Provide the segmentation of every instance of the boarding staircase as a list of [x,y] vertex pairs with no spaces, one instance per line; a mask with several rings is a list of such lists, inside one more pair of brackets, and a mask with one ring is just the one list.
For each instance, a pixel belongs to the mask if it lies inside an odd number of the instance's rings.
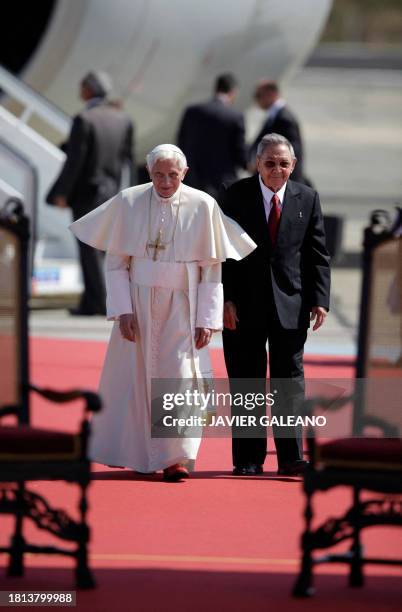
[[25,210],[31,221],[32,237],[30,249],[32,277],[32,296],[41,297],[65,294],[73,294],[82,290],[75,243],[67,228],[71,220],[70,211],[56,209],[45,204],[46,194],[57,176],[65,159],[65,154],[54,142],[60,143],[66,141],[71,127],[71,118],[49,101],[4,68],[0,66],[0,209],[11,196],[23,201]]

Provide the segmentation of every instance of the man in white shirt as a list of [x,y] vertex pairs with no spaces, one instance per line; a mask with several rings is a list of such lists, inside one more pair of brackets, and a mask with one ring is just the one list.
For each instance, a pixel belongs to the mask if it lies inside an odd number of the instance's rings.
[[[292,415],[304,397],[303,353],[310,319],[314,321],[313,331],[323,324],[329,305],[330,278],[329,257],[326,248],[322,214],[318,194],[309,187],[289,180],[297,164],[292,144],[279,134],[268,134],[262,138],[257,149],[257,175],[237,182],[228,189],[221,203],[224,212],[239,223],[257,244],[257,249],[242,261],[224,263],[223,276],[225,306],[223,339],[226,365],[230,380],[245,379],[250,380],[248,392],[265,392],[267,365],[266,343],[268,339],[270,376],[278,390],[272,410],[277,414]],[[266,453],[266,433],[260,429],[255,436],[234,431],[233,446],[234,475],[254,475],[262,472]],[[274,428],[279,475],[298,475],[305,469],[300,435],[289,430]]]

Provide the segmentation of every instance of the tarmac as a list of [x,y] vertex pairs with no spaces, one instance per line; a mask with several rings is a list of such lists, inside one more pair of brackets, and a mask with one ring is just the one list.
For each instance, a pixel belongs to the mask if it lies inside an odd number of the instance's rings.
[[[356,355],[356,340],[358,328],[361,278],[360,261],[363,230],[373,209],[385,209],[393,216],[395,206],[402,203],[402,72],[390,69],[308,66],[299,70],[283,89],[284,97],[301,122],[306,150],[306,173],[320,194],[324,214],[342,216],[344,225],[341,250],[333,264],[331,310],[323,327],[315,332],[310,332],[306,347],[306,354],[350,357]],[[99,317],[71,317],[65,309],[48,309],[33,309],[30,319],[30,332],[35,336],[107,341],[112,324]],[[211,346],[221,347],[221,335],[216,333]],[[249,127],[255,122],[256,114],[251,113]]]
[[[309,332],[309,337],[305,348],[307,354],[334,356],[355,356],[358,313],[360,278],[360,273],[358,269],[333,269],[333,288],[331,310],[323,327],[315,332]],[[113,323],[107,321],[101,316],[82,317],[72,316],[64,309],[40,309],[31,312],[30,321],[30,336],[50,337],[77,340],[107,341],[109,337]],[[222,346],[221,333],[214,334],[211,347],[216,348]],[[347,286],[347,291],[342,290]]]
[[306,151],[306,173],[320,194],[324,214],[338,214],[344,218],[345,224],[342,248],[344,253],[355,253],[361,251],[362,233],[373,209],[384,209],[393,214],[395,205],[402,205],[402,74],[401,70],[375,69],[305,67],[296,74],[284,92],[289,105],[298,116],[302,127]]

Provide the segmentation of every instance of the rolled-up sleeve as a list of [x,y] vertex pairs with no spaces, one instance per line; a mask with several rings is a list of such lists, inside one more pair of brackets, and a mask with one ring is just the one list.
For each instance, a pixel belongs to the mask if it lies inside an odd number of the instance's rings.
[[133,263],[131,257],[127,256],[119,256],[107,254],[105,264],[106,287],[107,295],[106,300],[107,320],[117,320],[121,314],[125,314],[134,313],[133,308],[130,287],[130,267]]
[[200,281],[198,285],[197,308],[196,327],[204,327],[218,331],[223,329],[223,286],[221,280],[221,263],[210,265],[200,267]]

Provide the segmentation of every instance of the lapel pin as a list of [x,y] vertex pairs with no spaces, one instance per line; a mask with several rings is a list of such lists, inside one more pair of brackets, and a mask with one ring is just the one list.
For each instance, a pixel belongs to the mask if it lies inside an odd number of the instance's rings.
[[299,218],[302,218],[303,216],[302,211],[299,211]]

